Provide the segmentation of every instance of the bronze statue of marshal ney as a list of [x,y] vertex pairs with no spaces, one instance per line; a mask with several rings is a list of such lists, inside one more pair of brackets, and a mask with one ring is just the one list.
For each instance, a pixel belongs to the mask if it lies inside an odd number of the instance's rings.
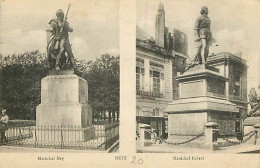
[[200,44],[194,60],[197,64],[205,64],[209,53],[209,46],[215,41],[212,37],[212,33],[210,29],[211,23],[210,19],[208,16],[208,9],[206,6],[202,6],[200,13],[202,15],[198,17],[195,24],[195,28],[194,31],[196,39],[195,42],[200,42]]
[[[60,8],[56,13],[57,18],[50,20],[49,25],[50,26],[48,30],[47,31],[47,53],[50,69],[60,70],[61,69],[74,68],[72,69],[77,70],[77,65],[76,65],[72,51],[71,45],[70,45],[68,32],[73,32],[73,30],[69,25],[69,23],[65,20],[67,20],[68,10],[69,12],[70,5],[69,5],[65,18],[64,17],[64,13]],[[65,54],[65,52],[67,54],[67,58]],[[68,64],[69,62],[69,66],[68,68]]]

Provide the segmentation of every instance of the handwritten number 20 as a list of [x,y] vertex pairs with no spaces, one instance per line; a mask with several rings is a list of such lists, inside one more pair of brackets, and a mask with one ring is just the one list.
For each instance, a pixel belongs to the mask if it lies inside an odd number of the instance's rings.
[[136,156],[133,156],[133,159],[131,163],[136,164],[143,164],[143,159],[141,158],[137,159]]

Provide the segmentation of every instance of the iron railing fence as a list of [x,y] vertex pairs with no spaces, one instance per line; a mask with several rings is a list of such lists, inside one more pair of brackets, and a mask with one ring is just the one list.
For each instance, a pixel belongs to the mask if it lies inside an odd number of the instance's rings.
[[7,138],[7,145],[14,146],[41,148],[73,149],[84,150],[88,149],[95,150],[105,150],[115,143],[119,138],[119,123],[113,123],[106,125],[93,125],[87,128],[82,128],[78,126],[74,126],[68,125],[64,126],[48,125],[37,125],[15,124],[9,125],[5,133]]

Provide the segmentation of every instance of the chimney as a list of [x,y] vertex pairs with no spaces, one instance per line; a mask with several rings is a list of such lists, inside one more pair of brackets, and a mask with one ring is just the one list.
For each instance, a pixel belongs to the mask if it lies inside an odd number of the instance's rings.
[[158,12],[156,16],[155,29],[155,39],[156,45],[161,46],[159,47],[164,47],[165,35],[164,36],[165,32],[165,15],[164,6],[160,1]]

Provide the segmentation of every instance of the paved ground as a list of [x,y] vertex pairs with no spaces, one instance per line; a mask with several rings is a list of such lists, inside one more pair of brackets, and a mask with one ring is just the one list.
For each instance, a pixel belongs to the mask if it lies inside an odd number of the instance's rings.
[[1,146],[0,149],[0,153],[9,153],[18,152],[27,153],[25,152],[32,153],[47,153],[51,152],[60,153],[107,153],[107,149],[106,151],[98,150],[77,150],[61,149],[57,149],[41,148],[31,148],[21,147],[5,146]]
[[240,145],[228,147],[222,147],[222,149],[220,150],[215,151],[214,153],[259,153],[260,155],[260,145],[252,145],[247,144],[243,145]]
[[171,145],[165,143],[161,144],[152,144],[151,146],[147,146],[141,149],[139,148],[137,143],[137,152],[140,153],[260,153],[260,145],[244,144],[233,146],[226,147],[222,147],[218,150],[213,151],[208,149],[203,148],[199,148],[191,147],[183,145]]
[[63,149],[59,149],[41,148],[30,148],[24,147],[6,146],[0,146],[0,153],[9,153],[18,152],[27,153],[25,152],[32,153],[47,153],[51,152],[58,153],[106,153],[111,152],[115,153],[118,152],[119,142],[119,141],[115,142],[109,149],[105,150],[77,150]]
[[118,153],[119,151],[119,141],[117,141],[117,142],[113,144],[110,148],[109,150],[108,148],[108,153]]

